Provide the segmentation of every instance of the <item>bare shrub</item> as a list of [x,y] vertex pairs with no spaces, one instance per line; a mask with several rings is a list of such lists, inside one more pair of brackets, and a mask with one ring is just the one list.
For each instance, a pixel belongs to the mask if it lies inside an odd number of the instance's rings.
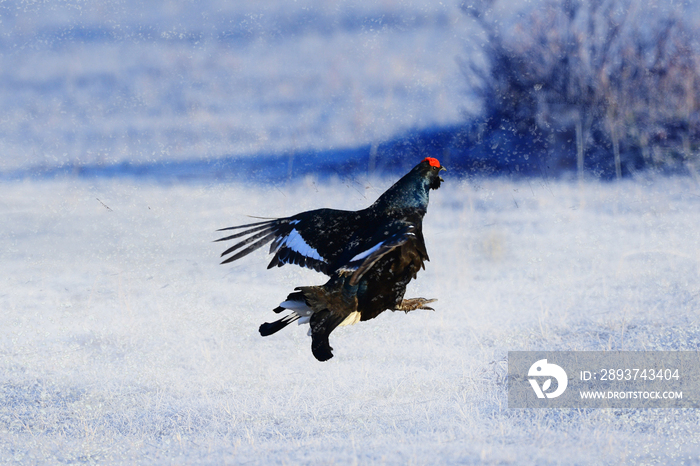
[[507,129],[512,137],[531,139],[530,149],[546,157],[559,168],[576,166],[580,177],[587,170],[619,176],[643,166],[665,166],[696,162],[700,136],[700,62],[697,43],[698,29],[685,20],[681,11],[666,7],[655,7],[638,0],[545,0],[507,26],[493,15],[494,0],[461,5],[463,9],[482,29],[487,37],[483,45],[485,64],[470,58],[462,62],[463,70],[482,100],[483,123],[479,130],[487,135]]

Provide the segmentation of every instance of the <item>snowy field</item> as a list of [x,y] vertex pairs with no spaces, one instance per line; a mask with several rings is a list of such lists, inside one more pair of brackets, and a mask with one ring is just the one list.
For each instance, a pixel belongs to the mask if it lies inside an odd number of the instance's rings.
[[459,123],[471,101],[456,59],[465,54],[471,24],[456,2],[407,1],[263,0],[252,2],[217,0],[190,2],[158,0],[143,2],[135,0],[65,1],[49,0],[40,2],[0,1],[0,173],[28,167],[181,161],[347,147],[380,142],[410,129]]
[[504,380],[508,350],[699,350],[700,338],[698,315],[700,296],[700,189],[694,179],[680,178],[577,184],[561,181],[454,180],[445,175],[446,183],[432,197],[424,231],[431,260],[406,295],[438,298],[434,312],[385,313],[372,321],[337,329],[330,338],[336,357],[323,364],[313,359],[305,327],[292,326],[264,340],[257,333],[258,324],[275,317],[271,311],[294,286],[323,283],[323,276],[291,266],[266,271],[267,258],[262,250],[233,265],[218,266],[219,244],[214,229],[247,221],[246,215],[278,216],[322,206],[356,209],[371,203],[392,180],[345,180],[323,185],[310,178],[274,188],[219,184],[163,185],[104,179],[65,179],[3,183],[0,188],[2,286],[0,300],[0,463],[280,464],[403,464],[470,463],[615,464],[699,463],[700,416],[696,410],[508,410]]
[[[248,185],[199,178],[196,183],[167,183],[178,178],[129,178],[122,164],[162,166],[188,161],[217,163],[227,158],[269,156],[275,170],[313,150],[334,152],[379,144],[413,129],[440,128],[459,124],[476,103],[457,62],[460,57],[477,54],[484,39],[455,2],[342,0],[178,1],[164,0],[34,1],[0,0],[0,272],[0,463],[32,464],[434,464],[438,463],[641,464],[672,463],[700,464],[700,414],[693,410],[508,410],[505,381],[508,350],[700,350],[700,187],[696,178],[640,178],[613,184],[546,180],[458,179],[449,170],[424,222],[431,263],[409,287],[408,297],[438,298],[434,312],[386,313],[372,321],[338,329],[330,336],[336,357],[323,364],[313,358],[305,327],[292,326],[268,338],[259,337],[258,325],[275,317],[271,310],[296,286],[324,283],[322,275],[289,266],[269,271],[263,250],[232,265],[220,266],[216,229],[248,221],[246,215],[281,216],[323,206],[356,209],[369,205],[393,180],[313,172],[318,177],[265,183],[251,174]],[[112,177],[46,176],[79,166],[113,167]],[[538,0],[497,3],[506,25],[523,6],[536,9]],[[698,22],[698,5],[681,6]]]

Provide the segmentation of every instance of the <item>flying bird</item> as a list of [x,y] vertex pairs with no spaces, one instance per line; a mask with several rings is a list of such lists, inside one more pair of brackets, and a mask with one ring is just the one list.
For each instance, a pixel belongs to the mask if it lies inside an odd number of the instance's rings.
[[426,305],[437,300],[421,298],[403,299],[407,285],[429,259],[422,232],[422,220],[427,211],[430,190],[437,190],[444,181],[439,174],[444,169],[436,158],[427,157],[387,190],[369,207],[355,212],[325,208],[303,212],[292,216],[225,228],[217,231],[241,230],[215,241],[240,240],[221,254],[225,258],[221,264],[233,262],[270,243],[269,253],[274,254],[268,268],[294,264],[320,272],[331,277],[324,285],[298,287],[273,312],[280,313],[287,310],[291,312],[275,322],[262,324],[259,330],[262,336],[268,336],[296,321],[310,324],[309,334],[312,338],[312,353],[321,362],[333,357],[328,335],[337,327],[371,319],[387,310],[408,312],[417,309],[434,310]]

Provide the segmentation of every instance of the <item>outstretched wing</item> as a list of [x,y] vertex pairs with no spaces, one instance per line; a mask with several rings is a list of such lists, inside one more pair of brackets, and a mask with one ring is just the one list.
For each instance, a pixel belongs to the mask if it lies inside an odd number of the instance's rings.
[[355,223],[358,213],[354,212],[330,209],[319,209],[312,211],[304,212],[291,217],[270,220],[225,228],[217,231],[242,230],[234,234],[215,241],[226,241],[242,238],[241,240],[222,253],[221,258],[230,254],[221,264],[232,262],[243,257],[271,242],[270,253],[274,255],[267,268],[287,264],[295,264],[321,272],[331,276],[338,258],[342,253],[349,239],[355,232]]
[[354,255],[337,271],[351,274],[349,285],[356,285],[362,277],[366,273],[381,259],[391,252],[399,248],[401,252],[396,267],[402,269],[412,262],[416,264],[416,269],[424,267],[424,262],[429,260],[421,230],[418,225],[401,220],[393,220],[378,228],[376,233],[368,243],[362,245],[362,248],[356,248],[352,251]]

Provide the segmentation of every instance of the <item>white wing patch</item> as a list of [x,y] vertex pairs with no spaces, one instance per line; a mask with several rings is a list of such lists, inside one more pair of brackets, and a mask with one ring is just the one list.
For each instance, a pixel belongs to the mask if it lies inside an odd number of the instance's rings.
[[371,254],[379,249],[384,243],[385,242],[380,242],[373,247],[363,252],[358,254],[351,259],[350,262],[352,262],[363,259],[367,257]]
[[296,229],[293,229],[284,239],[280,244],[280,247],[286,247],[306,257],[321,261],[325,261],[319,254],[317,250],[308,245]]

